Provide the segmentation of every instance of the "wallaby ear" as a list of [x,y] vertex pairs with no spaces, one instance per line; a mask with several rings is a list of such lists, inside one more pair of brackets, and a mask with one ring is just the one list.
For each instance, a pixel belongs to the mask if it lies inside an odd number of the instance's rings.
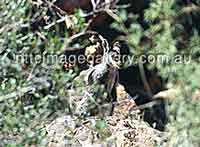
[[113,50],[118,51],[116,52],[120,52],[120,49],[121,45],[119,41],[115,41],[117,42],[114,42],[113,46]]

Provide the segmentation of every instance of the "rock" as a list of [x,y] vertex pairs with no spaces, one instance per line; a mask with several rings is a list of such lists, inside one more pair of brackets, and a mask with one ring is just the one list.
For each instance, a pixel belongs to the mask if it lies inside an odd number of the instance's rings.
[[[51,123],[47,125],[46,129],[47,131],[48,147],[102,147],[152,147],[156,145],[156,144],[160,142],[162,133],[150,127],[144,122],[142,120],[132,119],[129,117],[124,117],[119,115],[107,116],[103,120],[97,117],[89,117],[83,120],[78,121],[78,118],[70,116],[65,116],[58,118]],[[100,125],[98,128],[97,124]]]

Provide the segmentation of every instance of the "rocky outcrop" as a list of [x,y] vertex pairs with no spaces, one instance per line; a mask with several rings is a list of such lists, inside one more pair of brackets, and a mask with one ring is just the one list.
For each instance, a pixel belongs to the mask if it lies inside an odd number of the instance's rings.
[[162,142],[162,137],[164,134],[152,128],[146,123],[139,118],[139,111],[132,111],[130,114],[131,109],[135,106],[134,101],[126,99],[121,102],[115,107],[114,112],[112,116],[108,116],[103,119],[96,117],[91,117],[83,119],[78,119],[77,117],[65,116],[58,118],[45,127],[47,131],[48,147],[153,147],[158,144]]

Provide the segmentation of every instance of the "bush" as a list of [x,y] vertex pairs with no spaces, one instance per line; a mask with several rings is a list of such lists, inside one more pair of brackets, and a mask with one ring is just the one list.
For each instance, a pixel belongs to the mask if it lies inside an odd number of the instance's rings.
[[[18,146],[33,145],[44,146],[46,142],[44,124],[54,119],[55,117],[70,113],[68,102],[68,93],[67,89],[75,74],[73,71],[67,72],[63,72],[61,64],[41,64],[31,63],[29,58],[26,63],[19,63],[15,62],[16,56],[21,54],[34,55],[40,55],[46,52],[50,54],[56,54],[66,46],[66,39],[70,34],[66,28],[57,24],[50,29],[46,29],[41,28],[37,31],[31,30],[30,24],[36,20],[39,16],[45,16],[48,12],[47,7],[37,6],[29,3],[29,1],[23,0],[14,1],[2,0],[0,3],[0,97],[0,146]],[[200,146],[200,132],[199,128],[200,122],[199,111],[199,98],[194,100],[193,96],[196,91],[198,94],[200,86],[199,83],[200,67],[199,69],[200,39],[199,34],[200,30],[199,26],[200,0],[187,1],[173,0],[164,1],[156,0],[151,0],[149,7],[139,14],[131,13],[129,9],[119,8],[116,13],[120,20],[112,22],[111,26],[119,31],[125,31],[127,35],[127,41],[132,53],[130,54],[138,56],[142,54],[149,55],[156,55],[161,54],[166,55],[170,58],[170,62],[165,62],[162,64],[148,64],[150,69],[157,68],[163,79],[167,79],[167,88],[181,87],[182,93],[175,99],[169,100],[168,108],[169,112],[170,120],[165,131],[169,132],[168,143],[171,146]],[[77,20],[76,26],[73,30],[75,34],[84,30],[87,22],[82,16],[82,10],[77,9],[74,16]],[[184,59],[190,59],[189,63],[183,63]],[[57,20],[56,15],[52,15],[52,20]],[[74,45],[80,47],[87,42]],[[130,26],[125,25],[129,21],[131,21]]]

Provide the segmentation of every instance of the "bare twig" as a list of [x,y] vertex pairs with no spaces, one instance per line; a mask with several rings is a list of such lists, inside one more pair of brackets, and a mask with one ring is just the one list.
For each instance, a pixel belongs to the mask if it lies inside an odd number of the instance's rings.
[[46,36],[41,33],[42,32],[36,31],[36,32],[36,33],[43,41],[48,42],[47,38],[45,37]]
[[37,65],[38,64],[34,64],[32,68],[30,73],[29,74],[28,79],[27,77],[27,81],[30,81],[33,77],[33,73]]
[[50,24],[44,27],[44,29],[48,29],[56,25],[57,24],[64,22],[66,19],[69,19],[69,16],[67,14],[65,17],[61,17],[61,19],[56,20],[58,21],[53,22]]

